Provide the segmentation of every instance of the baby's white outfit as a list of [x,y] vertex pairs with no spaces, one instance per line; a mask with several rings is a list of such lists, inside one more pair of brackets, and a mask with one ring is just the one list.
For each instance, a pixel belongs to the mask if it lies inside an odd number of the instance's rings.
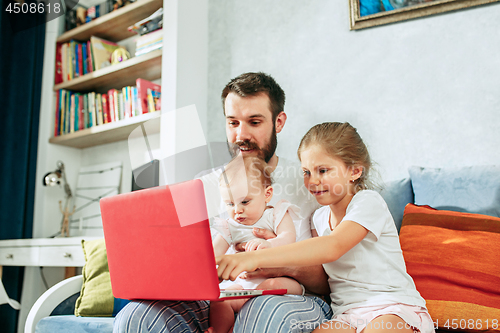
[[[261,218],[254,225],[243,225],[230,218],[224,220],[215,218],[213,227],[226,241],[230,245],[234,245],[239,243],[246,242],[257,238],[252,232],[255,227],[272,231],[276,234],[278,228],[286,213],[288,212],[294,222],[301,219],[299,207],[285,200],[280,200],[273,208],[269,208],[265,210]],[[241,279],[239,278],[234,281],[224,282],[221,284],[221,288],[226,288],[232,284],[238,284],[247,289],[252,289],[265,280],[264,278],[260,279]]]

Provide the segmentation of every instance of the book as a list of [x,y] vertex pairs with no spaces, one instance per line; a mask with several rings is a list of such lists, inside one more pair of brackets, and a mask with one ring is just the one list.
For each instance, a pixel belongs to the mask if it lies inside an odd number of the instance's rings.
[[114,109],[115,120],[120,120],[123,118],[120,118],[119,109],[118,91],[119,90],[113,89],[113,93]]
[[55,104],[56,108],[55,116],[54,133],[54,137],[59,135],[59,131],[60,115],[60,91],[58,91],[55,96],[56,100]]
[[84,127],[85,129],[90,127],[89,124],[89,120],[88,103],[88,95],[90,94],[84,94],[83,97],[83,103],[84,121]]
[[85,117],[84,113],[83,96],[82,94],[78,94],[78,116],[79,114],[78,123],[78,130],[81,130],[85,128],[84,125]]
[[87,51],[87,47],[86,43],[80,45],[82,50],[82,61],[83,73],[84,75],[88,73],[88,68],[87,63],[88,65]]
[[154,102],[152,92],[152,90],[148,88],[147,91],[148,110],[148,112],[154,112]]
[[136,86],[132,87],[132,94],[133,112],[134,116],[136,116],[143,113],[142,112],[142,111],[139,104],[138,97],[138,91]]
[[97,121],[97,125],[101,125],[104,124],[104,118],[102,106],[102,96],[100,93],[96,93],[96,107]]
[[64,125],[65,123],[65,115],[66,95],[66,91],[62,89],[59,91],[60,95],[60,102],[59,100],[60,106],[60,111],[59,130],[59,135],[61,135],[65,133]]
[[68,66],[69,64],[68,70],[69,76],[69,80],[71,80],[75,77],[74,74],[75,73],[74,70],[76,61],[75,56],[75,51],[74,53],[75,48],[74,41],[70,41],[72,42],[69,42],[68,51]]
[[113,122],[117,119],[115,119],[114,108],[114,103],[113,90],[115,89],[110,89],[107,94],[109,111],[110,119],[111,122]]
[[124,103],[123,92],[122,91],[118,91],[118,103],[119,118],[120,120],[125,119],[125,110]]
[[78,58],[78,62],[79,76],[80,76],[84,75],[83,66],[84,61],[83,58],[83,50],[82,45],[81,43],[77,43]]
[[92,58],[91,54],[90,41],[87,41],[86,44],[86,48],[87,60],[86,64],[87,68],[87,72],[90,73],[93,71],[92,66]]
[[69,81],[68,80],[67,61],[67,48],[68,44],[66,43],[62,43],[61,50],[61,62],[62,74],[62,78],[63,82]]
[[90,103],[89,111],[89,115],[91,127],[96,126],[97,126],[96,108],[95,109],[96,103],[95,96],[95,92],[90,92],[89,95],[89,105]]
[[135,56],[139,56],[152,51],[158,49],[162,48],[163,44],[163,33],[162,29],[160,29],[148,34],[141,36],[136,39],[136,47]]
[[108,102],[108,96],[105,92],[101,97],[102,101],[103,118],[104,122],[102,123],[107,123],[111,122],[109,109]]
[[154,103],[153,107],[154,111],[152,112],[156,111],[161,110],[161,92],[159,92],[154,90],[152,91],[153,103]]
[[74,78],[76,78],[80,76],[80,68],[79,64],[80,60],[80,55],[78,49],[78,42],[75,42],[74,45],[75,63],[75,68],[74,66],[75,72]]
[[76,95],[72,94],[70,96],[70,108],[69,106],[70,112],[70,126],[69,131],[70,133],[74,132],[75,125],[75,114],[74,109],[75,111],[75,96]]
[[79,93],[75,93],[74,95],[75,99],[74,109],[73,111],[75,116],[74,127],[74,131],[78,131],[79,130],[80,122],[80,112],[79,101],[80,103],[79,95],[80,95]]
[[89,51],[90,70],[91,72],[95,71],[95,63],[94,59],[92,46],[89,39],[89,41],[87,43]]
[[125,48],[113,42],[100,38],[91,35],[90,41],[91,45],[94,64],[94,70],[98,70],[106,67],[111,65],[111,56],[114,51],[119,48]]
[[124,108],[123,110],[124,114],[124,118],[129,118],[128,103],[128,96],[127,87],[123,87],[122,89],[123,103]]
[[56,54],[55,73],[55,84],[59,84],[59,83],[63,82],[62,65],[62,43],[56,43]]
[[148,106],[148,89],[152,89],[150,90],[155,91],[161,92],[161,86],[150,81],[140,78],[139,77],[136,81],[138,101],[139,101],[141,112],[142,114],[150,112]]
[[128,27],[128,31],[137,33],[138,34],[143,35],[151,32],[162,27],[163,21],[163,8],[160,8],[152,14],[146,18]]
[[65,119],[65,128],[64,132],[65,134],[70,133],[70,122],[71,118],[70,114],[71,114],[70,110],[71,102],[71,92],[67,91],[66,92],[66,96]]

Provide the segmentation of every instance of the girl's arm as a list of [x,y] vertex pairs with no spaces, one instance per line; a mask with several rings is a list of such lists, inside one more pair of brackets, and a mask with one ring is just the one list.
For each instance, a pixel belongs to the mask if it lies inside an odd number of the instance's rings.
[[[330,289],[328,281],[328,277],[324,270],[322,265],[317,265],[313,266],[291,267],[269,268],[258,269],[257,271],[245,273],[246,278],[263,278],[286,277],[291,277],[303,285],[310,292],[321,295],[327,295],[330,293]],[[314,228],[311,232],[313,237],[318,237],[317,233]]]
[[215,256],[220,256],[225,254],[229,248],[229,244],[227,242],[221,235],[217,235],[214,239],[213,241],[213,245]]
[[320,237],[316,237],[299,242],[278,247],[257,251],[240,253],[233,255],[227,255],[215,258],[218,265],[218,275],[224,279],[229,279],[234,280],[242,271],[254,271],[258,268],[295,266],[312,266],[335,261],[347,252],[362,240],[367,235],[368,230],[359,224],[352,221],[344,221],[336,227],[329,236]]

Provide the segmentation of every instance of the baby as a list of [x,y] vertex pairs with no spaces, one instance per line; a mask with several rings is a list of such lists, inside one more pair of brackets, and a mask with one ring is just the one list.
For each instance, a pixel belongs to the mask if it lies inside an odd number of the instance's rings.
[[[268,206],[273,194],[272,182],[266,163],[258,157],[246,156],[239,156],[231,161],[226,167],[219,181],[219,188],[229,216],[227,220],[217,219],[213,227],[219,232],[213,241],[214,251],[216,256],[224,255],[231,245],[246,243],[244,247],[246,252],[288,244],[295,242],[296,234],[295,228],[292,218],[299,219],[299,208],[284,200],[279,201],[274,207]],[[247,300],[237,300],[210,302],[210,332],[229,332],[234,324],[234,314],[238,312]],[[264,279],[243,279],[239,277],[235,282],[224,289],[287,289],[287,294],[303,295],[303,288],[297,281],[284,277]],[[276,238],[266,240],[255,237],[252,232],[254,227],[271,230],[276,234]]]

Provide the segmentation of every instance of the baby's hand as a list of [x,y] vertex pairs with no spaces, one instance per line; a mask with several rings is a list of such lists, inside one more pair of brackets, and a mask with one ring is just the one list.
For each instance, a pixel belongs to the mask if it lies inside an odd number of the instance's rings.
[[248,241],[245,246],[245,251],[248,252],[272,247],[272,244],[269,242],[263,239],[254,239],[249,241]]

